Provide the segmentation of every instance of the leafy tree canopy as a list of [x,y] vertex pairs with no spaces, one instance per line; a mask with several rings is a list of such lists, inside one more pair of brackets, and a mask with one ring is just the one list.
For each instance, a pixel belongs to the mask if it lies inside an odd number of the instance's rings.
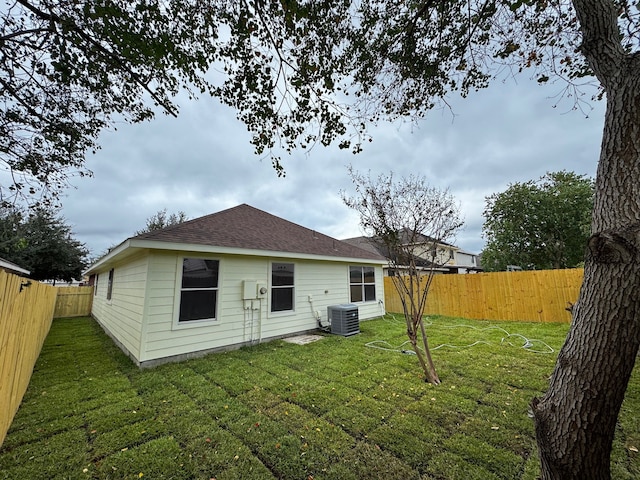
[[185,212],[181,211],[167,215],[167,208],[161,210],[146,220],[146,226],[142,229],[135,232],[135,235],[139,235],[145,233],[158,230],[185,222],[188,218]]
[[526,269],[547,269],[575,267],[584,261],[587,242],[589,236],[594,197],[594,181],[590,178],[570,172],[563,171],[548,173],[538,180],[511,184],[505,191],[487,197],[484,213],[485,220],[483,231],[488,243],[482,254],[482,266],[489,271],[504,271],[508,265],[516,265]]
[[206,90],[207,82],[202,78],[212,62],[217,29],[212,19],[213,9],[198,1],[127,1],[16,0],[7,2],[0,12],[0,97],[3,107],[0,111],[0,164],[6,172],[0,185],[0,200],[7,204],[26,198],[32,204],[53,199],[67,183],[70,175],[86,175],[91,173],[83,166],[85,153],[98,149],[97,137],[102,130],[123,119],[134,122],[151,118],[157,108],[174,115],[178,109],[172,99],[182,87],[191,93]]
[[[284,173],[277,152],[337,141],[341,147],[360,151],[367,124],[385,118],[420,117],[450,92],[466,93],[486,86],[491,78],[530,68],[540,83],[558,75],[566,81],[570,93],[590,71],[583,56],[576,54],[581,41],[572,4],[564,0],[542,2],[465,0],[449,2],[389,2],[377,0],[322,2],[272,2],[205,0],[130,0],[85,1],[16,0],[8,3],[0,13],[0,161],[5,172],[0,185],[0,200],[10,203],[21,197],[36,203],[48,192],[54,197],[73,175],[91,174],[84,166],[85,153],[98,149],[98,133],[121,119],[136,122],[152,118],[156,109],[176,115],[175,95],[185,88],[191,97],[207,92],[234,108],[251,133],[257,155],[271,153],[276,170]],[[622,45],[631,46],[635,35],[635,7],[631,5],[620,13]]]
[[31,211],[29,215],[25,215],[13,209],[3,209],[0,215],[0,256],[31,271],[30,277],[37,280],[70,281],[81,278],[83,269],[87,266],[86,259],[88,252],[85,245],[75,239],[70,226],[66,225],[64,219],[55,215],[51,211],[40,208]]

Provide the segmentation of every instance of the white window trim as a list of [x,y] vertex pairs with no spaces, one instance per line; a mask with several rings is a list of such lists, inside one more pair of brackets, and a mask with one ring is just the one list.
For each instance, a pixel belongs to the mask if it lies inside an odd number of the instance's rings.
[[[349,302],[356,304],[372,304],[378,302],[378,276],[376,272],[376,267],[371,265],[361,264],[350,264],[347,268],[348,291],[349,295]],[[363,300],[355,302],[351,300],[351,286],[356,284],[351,284],[351,267],[358,267],[364,269],[365,267],[369,267],[373,268],[374,278],[374,282],[370,283],[364,282],[364,272],[362,272],[362,283],[358,283],[362,286],[362,292]],[[365,296],[365,292],[364,285],[373,285],[374,287],[375,298],[372,300],[364,300]]]
[[[275,260],[270,262],[269,267],[269,296],[267,308],[269,318],[270,317],[281,317],[295,315],[296,311],[296,287],[298,267],[295,261],[282,261],[284,260],[277,261]],[[292,303],[292,310],[271,311],[273,296],[272,294],[274,286],[272,285],[273,277],[273,265],[277,263],[292,264],[294,268],[293,283],[292,287],[284,286],[281,288],[293,288]]]
[[[222,277],[222,262],[219,258],[200,255],[195,254],[191,256],[183,255],[177,257],[176,264],[176,280],[175,285],[172,330],[180,330],[220,324],[219,313],[220,310]],[[193,320],[181,322],[179,318],[180,314],[180,307],[182,287],[183,260],[187,258],[195,258],[207,260],[214,260],[218,261],[218,279],[217,296],[215,318],[197,320]]]

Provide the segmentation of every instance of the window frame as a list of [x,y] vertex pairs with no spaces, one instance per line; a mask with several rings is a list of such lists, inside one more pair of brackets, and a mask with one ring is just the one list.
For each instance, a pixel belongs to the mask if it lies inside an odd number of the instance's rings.
[[106,299],[109,304],[112,300],[113,289],[115,273],[113,268],[111,268],[108,273],[107,288],[106,295]]
[[[176,277],[174,306],[173,325],[172,329],[181,329],[216,324],[220,323],[219,317],[221,289],[221,269],[222,263],[219,258],[200,255],[187,256],[183,255],[177,257],[176,270]],[[216,291],[215,296],[214,317],[190,320],[180,320],[182,297],[183,291]],[[187,259],[204,260],[217,262],[217,278],[215,287],[183,287],[184,261]]]
[[[349,265],[348,270],[349,298],[350,303],[369,303],[377,301],[377,286],[375,266],[367,265]],[[362,300],[353,301],[353,295],[352,288],[356,286],[360,286],[360,292]],[[352,269],[360,269],[360,282],[352,282]],[[373,274],[373,282],[367,282],[366,280],[365,269],[371,269]],[[367,299],[367,286],[373,286],[373,299]]]
[[[279,261],[273,261],[270,263],[269,276],[269,292],[270,294],[268,310],[270,316],[285,315],[295,313],[296,305],[296,266],[295,262]],[[274,285],[273,279],[274,265],[290,265],[293,271],[292,280],[291,285]],[[273,310],[274,304],[274,289],[277,290],[291,289],[291,309],[283,310]]]

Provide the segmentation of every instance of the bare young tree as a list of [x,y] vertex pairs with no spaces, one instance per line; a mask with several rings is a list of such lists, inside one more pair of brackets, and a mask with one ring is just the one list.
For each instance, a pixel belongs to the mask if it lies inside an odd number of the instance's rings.
[[374,179],[357,172],[350,167],[349,174],[355,186],[356,196],[348,196],[342,191],[342,198],[345,204],[359,213],[362,228],[388,260],[392,280],[402,302],[409,341],[428,382],[436,385],[440,383],[428,345],[428,338],[424,322],[424,313],[430,286],[437,269],[447,263],[450,255],[442,248],[450,243],[463,224],[456,201],[449,192],[429,185],[424,177],[411,175],[394,182],[393,173],[381,175]]

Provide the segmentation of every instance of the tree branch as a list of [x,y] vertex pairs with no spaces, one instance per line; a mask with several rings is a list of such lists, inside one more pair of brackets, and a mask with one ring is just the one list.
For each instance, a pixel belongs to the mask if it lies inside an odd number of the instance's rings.
[[580,47],[595,75],[607,90],[619,75],[626,54],[621,44],[618,23],[618,3],[604,0],[597,1],[589,0],[572,0],[580,26],[582,34],[582,43]]
[[43,32],[51,33],[55,33],[51,29],[47,28],[32,28],[34,29],[23,30],[14,32],[10,34],[0,37],[0,42],[4,42],[10,40],[17,37],[29,35],[35,33],[37,34]]
[[[69,28],[74,31],[84,40],[95,47],[118,66],[120,70],[129,75],[132,80],[150,95],[152,99],[166,111],[165,112],[177,118],[177,111],[170,103],[166,103],[156,92],[149,87],[147,82],[143,80],[141,76],[131,68],[124,62],[119,54],[106,48],[101,42],[87,34],[82,28],[68,18],[64,19],[53,12],[47,13],[35,7],[25,0],[17,0],[17,2],[35,14],[40,18],[53,24],[65,25]],[[51,28],[47,31],[60,35],[55,29]]]
[[38,112],[22,98],[14,88],[1,77],[0,78],[0,83],[11,95],[18,103],[26,109],[29,114],[33,116],[46,123],[49,123],[49,119],[45,118],[42,114]]
[[49,14],[37,8],[29,2],[24,0],[16,0],[18,4],[22,5],[24,7],[36,15],[43,20],[48,21],[55,21],[60,19],[54,14]]

